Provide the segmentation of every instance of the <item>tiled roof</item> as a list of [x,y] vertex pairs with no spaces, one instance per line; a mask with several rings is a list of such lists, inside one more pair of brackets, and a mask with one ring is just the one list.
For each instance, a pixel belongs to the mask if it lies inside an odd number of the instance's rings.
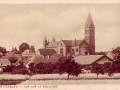
[[111,52],[113,51],[108,51],[106,55],[107,56],[112,59],[114,59],[115,54],[113,53]]
[[5,59],[1,58],[0,59],[0,66],[5,66],[10,65],[10,61],[9,60],[4,58]]
[[19,54],[13,54],[13,57],[16,57],[18,59],[23,55]]
[[25,67],[31,60],[29,59],[25,60],[22,61],[25,63],[23,63]]
[[50,56],[56,53],[57,52],[53,49],[39,49],[40,54],[43,55],[49,55]]
[[75,40],[77,41],[73,40],[62,40],[65,45],[67,46],[71,46],[80,45],[81,44],[83,40]]
[[11,56],[15,53],[10,51],[6,53],[6,56]]
[[[83,56],[78,56],[74,58],[76,62],[83,65],[87,65],[91,64],[97,60],[105,56],[103,55],[85,55]],[[106,55],[105,57],[107,57]]]
[[58,61],[58,59],[53,57],[49,58],[50,59],[44,58],[44,59],[40,56],[36,56],[34,60],[33,61],[34,64],[37,64],[41,62],[42,63],[50,63],[48,62],[54,63]]
[[8,56],[2,56],[0,59],[8,59]]
[[59,41],[55,42],[51,42],[45,47],[49,48],[53,48],[57,47],[57,46],[59,43]]
[[54,54],[50,57],[54,57],[58,59],[64,56],[61,54]]

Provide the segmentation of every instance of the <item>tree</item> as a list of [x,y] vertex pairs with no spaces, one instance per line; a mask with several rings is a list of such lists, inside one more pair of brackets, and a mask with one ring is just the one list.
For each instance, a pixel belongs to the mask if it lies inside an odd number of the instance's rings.
[[20,63],[18,65],[14,67],[12,73],[15,74],[28,74],[28,72],[25,66],[24,67],[24,62],[22,61],[17,62]]
[[103,72],[109,75],[110,76],[114,73],[113,64],[111,62],[107,62],[103,64]]
[[97,63],[93,63],[91,67],[91,71],[92,73],[96,73],[97,77],[98,80],[98,75],[100,74],[104,74],[102,65],[101,65]]
[[8,59],[11,63],[11,65],[17,61],[18,59],[15,57],[11,57]]
[[35,52],[35,47],[33,46],[30,47],[31,52]]
[[75,62],[75,60],[71,57],[65,58],[63,57],[59,59],[59,63],[60,62],[58,67],[60,75],[61,74],[62,74],[66,72],[68,75],[68,80],[70,75],[71,75],[75,76],[73,75],[78,76],[81,72],[81,68],[79,64]]
[[120,47],[118,47],[114,49],[113,50],[112,52],[114,53],[114,58],[115,60],[119,60],[120,62]]
[[0,45],[0,53],[1,51],[4,57],[7,52],[5,47],[1,47]]
[[19,46],[19,50],[21,53],[28,49],[29,49],[29,44],[25,43],[23,43]]
[[41,63],[41,62],[35,65],[35,72],[41,74],[52,74],[54,69],[53,67],[55,66],[50,62],[48,63]]
[[29,74],[32,75],[36,72],[34,72],[35,70],[35,68],[34,63],[31,63],[27,66],[29,66],[28,71],[29,69]]

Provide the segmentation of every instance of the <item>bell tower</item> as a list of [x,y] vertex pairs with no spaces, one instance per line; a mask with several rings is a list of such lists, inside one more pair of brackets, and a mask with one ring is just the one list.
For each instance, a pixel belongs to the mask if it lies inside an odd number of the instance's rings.
[[91,15],[89,11],[89,15],[88,15],[85,27],[85,39],[89,45],[90,47],[90,51],[88,52],[92,55],[96,54],[95,53],[95,28]]

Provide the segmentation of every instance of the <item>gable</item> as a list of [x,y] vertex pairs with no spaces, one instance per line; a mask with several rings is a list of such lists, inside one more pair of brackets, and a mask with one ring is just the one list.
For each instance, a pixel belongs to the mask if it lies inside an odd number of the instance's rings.
[[58,45],[60,47],[64,46],[65,47],[66,46],[64,42],[61,40]]
[[89,44],[84,40],[81,42],[82,43],[78,45],[81,47],[89,47]]
[[57,42],[51,42],[45,47],[50,48],[57,48],[57,47],[59,43],[59,41]]
[[94,63],[103,64],[107,62],[112,62],[113,60],[106,56],[104,56],[100,58],[96,61],[92,63]]

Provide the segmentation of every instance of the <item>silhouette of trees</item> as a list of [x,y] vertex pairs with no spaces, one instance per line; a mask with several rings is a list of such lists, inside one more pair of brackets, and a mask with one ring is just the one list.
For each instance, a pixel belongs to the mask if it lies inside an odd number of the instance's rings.
[[81,65],[75,62],[75,60],[71,57],[67,58],[63,57],[59,59],[58,66],[59,72],[60,74],[67,73],[68,75],[68,80],[70,75],[77,76],[81,73]]
[[98,75],[100,74],[104,74],[103,68],[101,64],[95,63],[93,63],[91,67],[91,71],[92,73],[96,73],[97,77],[98,80]]
[[28,49],[29,49],[29,44],[27,43],[23,43],[19,46],[19,50],[21,53]]

